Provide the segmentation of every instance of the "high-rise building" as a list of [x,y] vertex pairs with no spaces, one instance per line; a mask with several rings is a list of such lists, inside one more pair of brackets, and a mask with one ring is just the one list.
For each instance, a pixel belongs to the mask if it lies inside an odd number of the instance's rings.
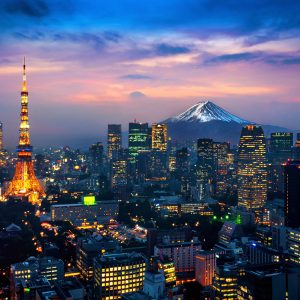
[[129,157],[132,163],[135,163],[138,155],[139,151],[144,150],[148,150],[149,148],[149,132],[148,123],[139,123],[135,122],[133,123],[129,123],[129,132],[128,141],[129,153]]
[[202,285],[203,287],[207,286],[212,285],[212,279],[213,279],[216,266],[216,252],[212,250],[210,251],[206,251],[202,250],[197,253],[195,257],[196,261],[195,269],[195,273],[196,281]]
[[261,214],[262,209],[267,199],[267,167],[266,146],[266,142],[263,130],[261,126],[251,125],[246,125],[242,130],[239,144],[238,155],[238,205],[256,213],[257,219]]
[[284,167],[285,171],[285,210],[285,225],[293,228],[300,227],[300,220],[299,216],[300,206],[300,161],[293,161],[289,160]]
[[153,125],[152,123],[152,149],[156,149],[162,151],[167,151],[167,125],[165,124],[158,124],[154,123]]
[[276,132],[271,134],[269,152],[269,190],[273,192],[279,191],[283,192],[284,188],[284,170],[283,163],[292,158],[293,137],[293,133],[285,132]]
[[89,161],[90,169],[91,173],[94,173],[103,174],[104,170],[104,148],[102,143],[101,142],[97,142],[97,143],[90,146],[89,149]]
[[127,172],[127,161],[124,159],[119,159],[117,160],[112,162],[111,177],[111,187],[116,199],[122,200],[126,200],[127,198],[128,175]]
[[286,160],[291,157],[291,153],[293,144],[293,133],[287,132],[274,132],[276,133],[271,133],[270,144],[270,153],[272,157],[273,160],[278,158],[281,163],[283,161],[281,160]]
[[94,299],[98,300],[121,299],[121,294],[139,291],[143,289],[144,280],[146,268],[146,259],[141,254],[135,253],[123,253],[119,254],[106,254],[101,257],[99,255],[94,261]]
[[213,176],[215,189],[215,193],[218,195],[226,194],[229,188],[230,181],[229,180],[229,165],[228,156],[230,149],[230,144],[226,142],[214,142],[213,145],[213,156],[214,160],[213,165]]
[[140,150],[137,159],[137,165],[136,163],[137,171],[137,175],[139,179],[140,183],[145,183],[143,182],[151,180],[158,181],[162,181],[166,180],[167,174],[167,155],[165,151],[155,150]]
[[0,151],[3,150],[3,124],[4,123],[0,122]]
[[23,82],[21,94],[21,111],[20,118],[21,120],[19,134],[19,144],[17,148],[18,155],[18,159],[16,164],[15,173],[13,178],[9,185],[9,186],[4,195],[4,198],[15,197],[23,199],[28,199],[28,201],[34,204],[40,204],[40,198],[46,196],[46,195],[42,186],[38,180],[35,175],[33,162],[32,157],[32,147],[30,144],[30,140],[28,110],[28,95],[26,79],[26,72],[25,59],[24,57],[23,74]]
[[122,137],[121,124],[108,124],[107,143],[107,152],[108,158],[112,159],[113,160],[117,159],[119,156],[119,152],[122,147]]
[[212,183],[213,173],[214,162],[213,147],[213,139],[202,138],[197,140],[197,182],[199,197],[198,197],[200,201],[204,200],[210,193],[210,184]]
[[176,173],[179,178],[182,176],[187,176],[189,171],[189,153],[187,148],[185,147],[182,148],[176,151]]

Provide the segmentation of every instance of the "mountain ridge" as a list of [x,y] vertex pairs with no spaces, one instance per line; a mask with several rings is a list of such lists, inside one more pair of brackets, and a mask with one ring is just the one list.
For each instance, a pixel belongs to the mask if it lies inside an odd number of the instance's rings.
[[166,121],[170,122],[187,121],[194,122],[192,121],[207,122],[217,120],[228,122],[233,121],[242,124],[252,124],[253,122],[243,119],[229,112],[217,105],[211,101],[207,100],[205,101],[201,101],[195,104],[183,112],[176,115],[166,120]]
[[268,137],[271,132],[281,131],[283,132],[292,131],[286,128],[278,126],[258,124],[254,122],[243,119],[225,110],[211,101],[205,100],[197,103],[188,108],[184,112],[180,113],[161,122],[168,125],[169,136],[173,139],[181,142],[193,140],[200,138],[211,138],[217,141],[224,141],[229,142],[232,144],[238,144],[242,127],[248,124],[259,125],[263,127],[266,137]]

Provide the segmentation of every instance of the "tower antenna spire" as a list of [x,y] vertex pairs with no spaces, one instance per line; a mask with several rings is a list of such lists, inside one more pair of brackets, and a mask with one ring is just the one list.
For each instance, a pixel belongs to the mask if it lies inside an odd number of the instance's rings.
[[27,90],[26,83],[26,64],[25,57],[24,55],[23,68],[23,84],[22,91],[26,92],[25,91]]

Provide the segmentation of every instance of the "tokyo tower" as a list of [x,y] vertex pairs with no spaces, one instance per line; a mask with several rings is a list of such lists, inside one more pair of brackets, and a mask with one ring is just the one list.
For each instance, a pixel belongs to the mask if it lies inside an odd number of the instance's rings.
[[23,81],[21,95],[21,109],[20,118],[19,141],[19,145],[17,146],[18,158],[16,165],[15,173],[13,178],[10,183],[8,188],[4,194],[4,198],[14,197],[23,199],[28,199],[29,202],[33,204],[40,204],[40,199],[46,196],[43,187],[35,176],[34,167],[32,159],[32,147],[30,144],[30,140],[28,110],[28,93],[26,83],[26,73],[25,58],[24,56],[23,73]]

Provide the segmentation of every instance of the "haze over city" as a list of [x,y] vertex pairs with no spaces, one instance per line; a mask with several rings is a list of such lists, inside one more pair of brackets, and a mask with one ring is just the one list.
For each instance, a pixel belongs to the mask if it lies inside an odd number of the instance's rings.
[[32,139],[35,146],[72,144],[79,147],[105,136],[107,123],[122,123],[125,131],[129,121],[155,122],[163,120],[202,100],[211,100],[234,114],[257,123],[277,125],[294,130],[300,129],[299,111],[300,105],[298,80],[300,68],[299,39],[299,14],[300,4],[296,1],[245,1],[239,4],[228,1],[121,1],[25,1],[1,1],[0,8],[1,15],[0,88],[1,120],[4,124],[4,138],[7,147],[14,147],[17,143],[19,100],[19,92],[22,79],[20,75],[23,56],[27,57],[27,67]]

